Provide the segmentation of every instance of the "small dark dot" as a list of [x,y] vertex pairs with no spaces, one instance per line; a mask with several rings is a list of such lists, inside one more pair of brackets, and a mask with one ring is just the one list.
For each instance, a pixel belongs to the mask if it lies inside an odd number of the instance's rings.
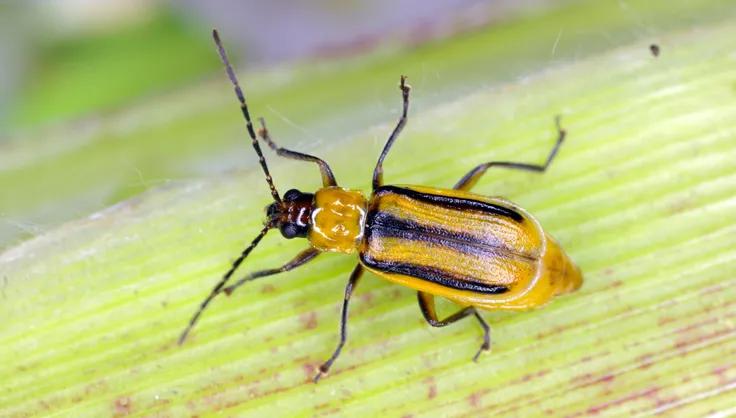
[[651,44],[649,48],[651,52],[654,57],[658,57],[660,53],[660,49],[659,45],[655,44]]

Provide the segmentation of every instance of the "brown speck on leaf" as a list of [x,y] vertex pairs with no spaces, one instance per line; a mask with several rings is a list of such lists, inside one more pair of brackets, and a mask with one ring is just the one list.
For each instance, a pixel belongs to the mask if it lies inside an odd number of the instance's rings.
[[125,416],[130,414],[132,410],[132,403],[130,397],[124,396],[116,399],[114,404],[115,410],[115,416]]
[[657,325],[661,327],[674,322],[678,319],[677,318],[672,316],[663,316],[657,319]]
[[434,399],[437,395],[437,386],[434,377],[430,377],[424,380],[424,381],[428,386],[428,393],[427,398],[430,399]]
[[653,365],[654,363],[654,356],[651,354],[645,354],[640,356],[636,359],[636,363],[638,364],[638,368],[643,370],[647,369]]
[[469,404],[474,408],[476,408],[480,407],[481,400],[482,396],[481,392],[474,392],[469,395],[467,399]]
[[366,292],[359,295],[359,299],[364,303],[369,306],[373,304],[372,303],[374,298],[372,292]]
[[651,54],[655,57],[658,57],[660,53],[660,49],[659,45],[655,44],[651,44],[650,46],[650,50]]
[[314,377],[317,372],[317,366],[311,363],[304,363],[302,366],[305,376],[307,382],[312,382],[312,381]]
[[627,404],[631,404],[642,399],[649,399],[656,400],[659,389],[658,387],[652,387],[641,391],[634,392],[616,399],[607,400],[602,403],[589,407],[586,412],[590,415],[597,415],[611,408]]
[[712,372],[717,377],[720,385],[725,387],[730,381],[728,374],[730,367],[729,365],[724,365],[714,368]]
[[590,372],[586,372],[579,375],[574,376],[570,379],[570,383],[575,386],[584,386],[588,385],[591,380],[592,380],[593,376]]
[[316,311],[309,311],[311,312],[304,313],[300,315],[299,319],[304,329],[310,330],[316,328],[318,324]]
[[615,377],[614,375],[610,374],[606,374],[597,380],[596,383],[610,383],[614,381]]

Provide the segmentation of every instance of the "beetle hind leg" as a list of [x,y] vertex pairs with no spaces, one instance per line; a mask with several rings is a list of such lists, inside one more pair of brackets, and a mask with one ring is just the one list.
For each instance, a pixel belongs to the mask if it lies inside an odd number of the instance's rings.
[[427,323],[434,327],[444,327],[460,320],[470,315],[474,315],[478,321],[484,332],[483,343],[477,352],[473,357],[473,361],[477,362],[479,357],[483,351],[489,351],[491,347],[491,338],[490,336],[491,330],[488,324],[477,311],[475,307],[466,307],[462,309],[442,320],[438,319],[435,307],[434,296],[430,294],[422,292],[417,292],[419,307]]
[[480,315],[474,307],[473,312],[475,316],[479,322],[484,331],[483,343],[474,356],[472,361],[477,362],[480,356],[483,351],[490,351],[491,345],[491,336],[490,338],[491,329],[487,322]]
[[500,167],[510,169],[515,169],[540,173],[545,172],[552,162],[557,154],[566,136],[566,131],[560,125],[560,115],[555,117],[555,122],[558,133],[557,141],[551,150],[544,164],[535,164],[501,161],[494,161],[480,164],[472,169],[465,175],[461,178],[453,188],[459,190],[469,191],[486,172],[490,167]]

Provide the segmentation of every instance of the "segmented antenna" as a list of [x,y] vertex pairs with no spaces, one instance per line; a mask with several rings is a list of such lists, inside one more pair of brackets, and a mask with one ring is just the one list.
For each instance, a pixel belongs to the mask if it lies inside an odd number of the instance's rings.
[[251,120],[244,94],[239,84],[216,29],[212,33],[214,41],[218,49],[219,54],[224,65],[225,65],[227,74],[234,87],[235,93],[240,103],[242,113],[246,121],[247,129],[252,141],[252,144],[259,158],[260,164],[263,170],[272,195],[275,201],[280,203],[281,199],[275,187],[267,165],[256,136]]
[[191,330],[197,322],[203,312],[212,300],[220,293],[235,271],[249,254],[258,244],[268,231],[274,226],[269,222],[261,231],[251,243],[233,263],[231,267],[203,301],[200,306],[191,319],[190,322],[179,338],[178,343],[180,345],[184,342]]

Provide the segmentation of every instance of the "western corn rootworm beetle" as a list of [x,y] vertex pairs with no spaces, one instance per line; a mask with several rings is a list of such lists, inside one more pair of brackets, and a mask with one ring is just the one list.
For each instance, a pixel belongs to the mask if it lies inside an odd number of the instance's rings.
[[[483,343],[473,359],[477,360],[481,352],[490,349],[490,327],[479,314],[477,308],[489,310],[522,310],[541,306],[554,296],[578,289],[582,282],[581,273],[559,246],[525,210],[502,198],[482,196],[468,192],[490,167],[498,167],[543,173],[553,160],[566,135],[556,118],[558,138],[545,163],[540,165],[500,161],[483,163],[473,168],[450,189],[415,186],[384,185],[382,163],[406,123],[410,88],[403,75],[399,81],[403,100],[403,113],[381,152],[373,174],[372,193],[367,199],[361,191],[339,187],[328,164],[320,158],[278,147],[271,138],[262,118],[258,136],[281,157],[317,163],[324,186],[312,194],[292,189],[280,196],[274,185],[252,124],[246,101],[217,33],[213,31],[214,40],[241,106],[248,132],[274,200],[266,209],[267,219],[264,227],[203,301],[179,339],[180,345],[213,298],[222,292],[229,294],[246,282],[288,271],[305,264],[324,252],[357,253],[359,260],[346,285],[341,314],[339,343],[331,356],[320,367],[315,382],[328,371],[346,342],[348,306],[351,296],[364,271],[368,270],[381,277],[416,290],[420,309],[427,322],[434,327],[443,327],[473,314],[485,332]],[[224,287],[235,271],[268,232],[277,227],[285,238],[307,238],[310,246],[281,267],[251,273],[228,287]],[[436,315],[434,296],[442,296],[465,307],[441,321]]]

